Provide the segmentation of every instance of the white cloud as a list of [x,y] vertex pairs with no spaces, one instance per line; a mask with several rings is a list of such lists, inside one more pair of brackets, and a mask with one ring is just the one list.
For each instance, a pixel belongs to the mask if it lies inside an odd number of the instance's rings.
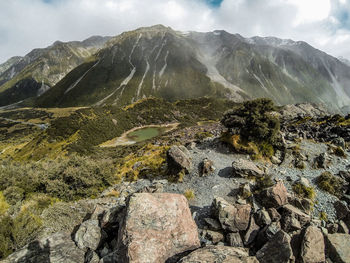
[[330,0],[287,0],[287,3],[289,3],[296,6],[297,8],[297,13],[296,18],[294,22],[295,25],[299,25],[305,23],[309,23],[319,21],[325,19],[329,16],[331,9],[331,5]]
[[314,46],[336,56],[342,55],[350,59],[350,31],[342,27],[340,19],[337,15],[339,10],[350,10],[349,0],[224,0],[219,8],[213,8],[206,4],[204,0],[52,0],[50,5],[41,0],[0,0],[0,62],[14,55],[23,55],[34,48],[47,46],[57,40],[67,41],[72,40],[81,40],[92,35],[116,35],[124,31],[132,30],[138,27],[159,24],[170,26],[178,30],[210,31],[216,29],[222,29],[248,37],[256,35],[281,37],[307,41]]

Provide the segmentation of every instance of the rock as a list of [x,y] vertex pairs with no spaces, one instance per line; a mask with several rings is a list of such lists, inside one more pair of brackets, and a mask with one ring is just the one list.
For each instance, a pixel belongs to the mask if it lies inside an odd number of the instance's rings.
[[327,225],[327,231],[331,234],[337,233],[338,231],[338,224],[330,223],[328,224]]
[[79,263],[84,262],[85,252],[77,247],[72,240],[70,235],[66,233],[60,232],[39,240],[37,240],[32,242],[27,245],[21,249],[16,251],[3,261],[3,263],[28,262],[37,262],[66,263]]
[[333,205],[336,211],[337,218],[340,220],[341,220],[347,217],[350,213],[350,211],[348,207],[344,202],[338,200],[334,202]]
[[240,184],[239,191],[239,195],[242,199],[246,199],[252,196],[252,193],[251,188],[249,183],[242,183],[244,184]]
[[268,211],[270,217],[272,221],[272,222],[276,222],[280,220],[281,218],[281,216],[275,208],[269,208]]
[[213,161],[210,160],[206,158],[200,163],[200,172],[201,176],[204,176],[209,175],[215,171],[215,167],[213,165]]
[[282,223],[282,229],[286,232],[288,233],[291,232],[302,229],[301,228],[301,225],[299,221],[293,216],[295,215],[287,215],[283,217],[281,221]]
[[204,218],[204,220],[208,226],[210,230],[217,231],[222,229],[220,222],[218,220],[211,218]]
[[299,183],[304,186],[306,187],[310,187],[310,183],[309,180],[304,177],[299,177],[299,180],[298,178],[297,183]]
[[222,198],[218,197],[213,200],[212,209],[213,207],[214,212],[220,223],[223,229],[232,232],[236,232],[246,230],[248,226],[250,217],[251,207],[249,204],[243,205],[237,205],[239,204],[232,205]]
[[306,164],[305,161],[300,160],[302,159],[296,158],[294,162],[295,169],[296,168],[300,169],[304,169],[306,168]]
[[233,161],[232,166],[234,175],[242,177],[254,176],[255,177],[262,177],[264,174],[264,172],[255,165],[254,162],[242,159],[238,159],[238,160]]
[[303,263],[320,263],[325,262],[325,247],[324,238],[321,230],[314,226],[310,226],[306,228],[302,243],[301,250],[301,258]]
[[345,223],[344,221],[340,220],[338,224],[338,233],[342,233],[349,234],[349,229]]
[[228,233],[226,236],[226,241],[230,246],[235,247],[243,247],[243,243],[241,237],[239,233]]
[[314,165],[317,169],[318,168],[326,169],[329,163],[329,157],[327,153],[322,153],[314,159]]
[[271,157],[271,162],[276,165],[278,165],[282,162],[278,157],[274,156]]
[[264,209],[260,209],[262,210],[258,210],[254,215],[255,221],[260,227],[264,227],[265,225],[269,225],[272,221],[270,217],[268,212]]
[[100,261],[100,259],[96,252],[89,250],[85,255],[85,262],[90,263],[99,263]]
[[187,173],[189,173],[192,169],[192,163],[188,150],[184,147],[180,147],[175,145],[170,148],[167,153],[167,157],[168,171],[173,174],[176,174],[183,170]]
[[269,241],[256,253],[256,257],[259,261],[261,263],[289,263],[290,261],[294,259],[292,249],[290,243],[291,239],[288,234],[281,230],[273,236],[273,238]]
[[244,239],[244,244],[247,246],[254,242],[254,241],[257,236],[259,232],[259,227],[255,222],[253,215],[250,220],[249,228],[245,234]]
[[[299,221],[302,228],[304,226],[311,221],[311,217],[303,212],[299,209],[289,204],[282,206],[281,211],[282,219],[288,217],[288,216],[293,217]],[[282,224],[283,226],[283,221]]]
[[250,257],[245,249],[241,248],[234,247],[220,246],[209,246],[202,248],[198,249],[192,252],[188,255],[180,260],[178,263],[211,263],[215,262],[226,263],[259,263],[255,257]]
[[288,203],[287,192],[287,190],[282,181],[278,181],[275,185],[266,189],[262,190],[259,196],[262,205],[263,204],[266,208],[270,208],[272,207],[277,208],[284,205]]
[[101,229],[99,226],[99,221],[97,220],[87,220],[82,223],[79,228],[75,234],[74,238],[77,245],[80,249],[85,250],[89,249],[93,250],[97,249],[101,241],[102,234],[101,233]]
[[350,251],[349,247],[350,241],[350,235],[337,233],[338,234],[330,234],[326,236],[327,248],[327,252],[330,258],[333,262],[342,263],[349,263],[350,261]]
[[120,255],[119,262],[164,262],[169,258],[180,253],[198,248],[200,244],[196,225],[192,218],[188,205],[187,199],[183,195],[166,193],[156,193],[154,194],[142,193],[132,195],[128,201],[124,219],[119,230],[117,250]]
[[334,146],[338,146],[341,147],[344,151],[346,147],[346,144],[344,138],[340,137],[336,138],[332,140],[332,144],[336,145]]
[[291,242],[290,243],[293,251],[293,255],[297,258],[296,262],[301,262],[300,256],[302,243],[304,233],[300,233],[303,231],[296,231],[294,232],[289,234],[291,238]]
[[203,230],[202,232],[202,236],[206,239],[212,242],[212,244],[216,244],[215,245],[222,241],[224,241],[224,235],[222,233],[214,231],[208,230]]
[[120,261],[118,261],[119,255],[117,252],[118,251],[115,251],[111,253],[102,257],[99,262],[100,263],[115,263]]
[[256,243],[255,246],[260,249],[263,245],[274,237],[276,233],[277,233],[281,230],[281,226],[279,222],[274,222],[269,225],[266,226],[259,231],[256,239]]

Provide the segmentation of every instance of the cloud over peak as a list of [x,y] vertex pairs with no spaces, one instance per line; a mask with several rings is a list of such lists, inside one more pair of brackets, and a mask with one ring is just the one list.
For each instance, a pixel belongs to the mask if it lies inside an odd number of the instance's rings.
[[232,33],[237,33],[248,37],[257,35],[264,36],[273,36],[304,41],[335,56],[342,56],[350,59],[350,0],[205,0],[10,0],[12,1],[0,1],[0,61],[4,61],[13,55],[23,55],[34,48],[47,46],[57,40],[67,41],[84,39],[92,35],[116,35],[122,32],[140,27],[161,24],[172,27],[177,30],[211,31],[217,29],[223,29]]

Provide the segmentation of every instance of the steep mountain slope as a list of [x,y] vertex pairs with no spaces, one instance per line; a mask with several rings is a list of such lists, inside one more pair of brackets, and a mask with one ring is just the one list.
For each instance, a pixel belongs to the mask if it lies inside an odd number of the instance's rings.
[[[14,86],[18,81],[19,76],[23,79],[29,76],[43,85],[57,82],[72,68],[73,70],[35,102],[36,106],[54,107],[102,105],[110,104],[117,105],[126,105],[142,98],[152,96],[172,100],[208,96],[229,98],[235,101],[239,101],[250,98],[269,97],[279,104],[287,104],[307,102],[322,103],[333,109],[341,109],[350,104],[350,67],[339,60],[301,41],[297,42],[270,37],[261,37],[245,38],[237,34],[231,34],[224,31],[217,31],[205,33],[175,31],[168,27],[159,25],[151,27],[142,28],[122,34],[110,39],[98,52],[88,58],[84,57],[85,62],[76,59],[72,61],[66,50],[68,44],[57,43],[53,46],[62,51],[54,55],[58,67],[50,67],[46,78],[36,76],[30,65],[1,87]],[[23,59],[4,72],[1,76],[7,76]],[[82,63],[73,69],[74,64],[78,60]],[[88,52],[77,57],[87,56]],[[60,65],[64,68],[63,74]]]
[[46,48],[33,50],[24,57],[16,57],[12,58],[0,66],[0,91],[4,91],[13,88],[21,81],[27,79],[32,79],[39,83],[44,83],[48,87],[55,85],[60,80],[70,71],[90,57],[110,38],[95,36],[80,42],[77,41],[64,43],[58,41]]
[[229,96],[233,91],[239,97],[239,88],[234,86],[226,88],[221,84],[212,82],[206,75],[207,68],[198,60],[196,47],[192,41],[181,34],[163,26],[156,26],[149,28],[142,28],[135,31],[124,33],[110,40],[105,48],[98,53],[95,61],[83,64],[74,70],[51,90],[38,100],[39,105],[50,106],[54,105],[58,106],[81,105],[128,104],[144,97],[154,96],[172,100],[205,96]]
[[322,103],[334,108],[340,108],[350,103],[350,67],[335,58],[312,47],[304,42],[297,42],[275,38],[266,38],[256,37],[248,39],[236,34],[231,34],[224,31],[217,31],[205,33],[192,32],[186,33],[175,31],[170,28],[159,25],[124,33],[110,40],[105,47],[95,55],[95,59],[76,68],[52,89],[37,101],[38,106],[76,106],[114,104],[124,105],[145,97],[154,96],[172,100],[202,96],[225,96],[237,101],[248,98],[268,97],[280,104],[307,102]]
[[2,64],[0,64],[0,75],[6,71],[15,64],[19,62],[22,58],[23,57],[17,56],[13,57],[12,57]]

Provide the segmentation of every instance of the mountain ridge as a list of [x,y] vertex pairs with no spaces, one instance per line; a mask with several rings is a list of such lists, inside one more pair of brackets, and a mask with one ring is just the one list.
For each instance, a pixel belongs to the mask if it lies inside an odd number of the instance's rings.
[[273,37],[259,37],[245,38],[238,34],[231,34],[223,30],[215,30],[211,32],[181,32],[162,25],[157,25],[150,27],[143,27],[109,38],[100,49],[79,66],[75,67],[51,89],[35,101],[35,105],[49,107],[84,106],[112,104],[126,105],[142,98],[152,96],[173,100],[206,96],[225,97],[237,101],[241,101],[249,98],[268,97],[280,105],[307,102],[324,104],[331,108],[340,109],[350,104],[350,67],[343,62],[311,46],[305,42]]

